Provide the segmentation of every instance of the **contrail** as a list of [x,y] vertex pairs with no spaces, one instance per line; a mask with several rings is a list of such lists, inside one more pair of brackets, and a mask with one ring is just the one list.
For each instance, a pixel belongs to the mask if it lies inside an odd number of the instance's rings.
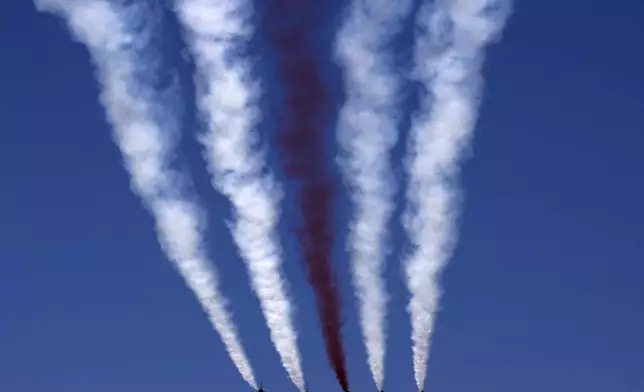
[[191,50],[196,62],[199,76],[195,79],[199,92],[198,104],[210,131],[201,140],[206,150],[206,158],[214,187],[229,198],[234,207],[235,217],[231,227],[234,239],[250,274],[251,281],[270,330],[272,340],[292,381],[301,391],[305,390],[300,355],[297,346],[297,336],[291,321],[291,303],[286,294],[281,273],[281,250],[277,238],[276,227],[279,217],[280,191],[270,175],[264,175],[264,156],[258,147],[253,129],[257,124],[259,111],[257,105],[259,85],[252,77],[249,63],[240,52],[253,32],[247,21],[252,12],[252,3],[248,1],[177,0],[177,11],[188,36]]
[[485,46],[499,35],[510,10],[509,0],[439,0],[426,2],[419,12],[417,38],[415,44],[416,75],[428,96],[421,99],[420,109],[412,123],[408,160],[410,180],[407,196],[409,201],[403,220],[413,248],[406,262],[407,284],[412,296],[408,307],[411,319],[415,379],[419,390],[423,387],[429,351],[429,341],[440,297],[438,275],[450,256],[456,240],[455,224],[458,192],[454,184],[458,176],[460,154],[467,146],[475,124],[481,86],[481,68]]
[[303,0],[271,0],[267,2],[266,20],[268,35],[276,50],[278,59],[277,73],[282,85],[284,96],[283,106],[278,114],[277,136],[281,152],[280,157],[288,177],[300,181],[298,203],[303,222],[297,233],[306,264],[309,281],[314,291],[328,359],[339,383],[344,391],[348,391],[348,384],[341,330],[340,299],[331,265],[330,254],[334,242],[333,229],[333,189],[331,178],[325,165],[324,140],[325,130],[329,125],[331,111],[329,94],[323,82],[323,70],[312,43],[323,19],[323,12],[318,8],[324,6],[325,1]]
[[153,34],[158,32],[152,27],[151,2],[136,3],[121,1],[89,0],[36,0],[37,9],[63,16],[76,39],[87,46],[96,67],[97,76],[102,86],[100,98],[114,131],[115,140],[123,154],[125,165],[131,176],[132,188],[140,197],[155,219],[158,238],[165,252],[195,294],[216,330],[218,331],[229,354],[242,376],[253,388],[257,389],[252,369],[242,348],[230,315],[226,309],[226,300],[219,292],[217,275],[206,255],[203,246],[203,226],[201,209],[191,196],[186,196],[184,184],[187,179],[184,174],[171,168],[171,157],[174,147],[172,133],[176,120],[171,113],[175,112],[163,99],[153,75],[158,62],[150,48]]
[[349,243],[352,262],[353,282],[359,302],[360,324],[366,347],[368,363],[378,390],[383,387],[386,331],[386,288],[382,277],[384,259],[387,253],[387,234],[386,227],[394,206],[392,199],[396,186],[388,161],[389,151],[397,141],[398,110],[397,106],[401,79],[393,68],[389,45],[400,29],[402,20],[408,15],[412,4],[411,0],[354,0],[349,9],[348,17],[337,36],[336,55],[345,73],[347,100],[340,114],[338,138],[343,149],[341,159],[345,181],[352,190],[351,196],[355,205],[355,215],[352,220]]

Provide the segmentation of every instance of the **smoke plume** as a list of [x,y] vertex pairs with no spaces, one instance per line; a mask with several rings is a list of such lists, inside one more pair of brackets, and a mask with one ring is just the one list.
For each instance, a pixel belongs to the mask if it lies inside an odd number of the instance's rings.
[[113,128],[115,140],[123,155],[126,168],[130,174],[133,188],[155,219],[158,238],[166,254],[193,291],[214,327],[218,331],[231,358],[242,376],[253,388],[257,388],[252,369],[241,346],[234,324],[226,308],[226,300],[219,291],[217,274],[207,257],[203,245],[202,210],[185,189],[186,175],[171,168],[171,157],[174,148],[173,135],[176,125],[172,108],[164,99],[164,94],[158,90],[158,81],[154,77],[158,61],[151,49],[156,17],[149,2],[134,3],[122,1],[88,0],[36,0],[37,9],[63,16],[77,40],[86,45],[95,64],[97,77],[102,85],[100,99],[107,113],[107,117]]
[[352,220],[349,243],[352,262],[352,276],[359,304],[360,324],[365,343],[369,367],[378,390],[382,389],[384,374],[386,299],[386,290],[382,276],[384,259],[387,253],[387,236],[386,227],[394,206],[392,199],[396,187],[388,161],[389,152],[397,140],[398,101],[400,78],[393,68],[389,45],[411,8],[411,0],[354,0],[349,9],[348,17],[338,35],[336,54],[345,74],[347,100],[340,114],[338,138],[343,149],[341,159],[345,181],[352,190],[351,195],[356,211]]
[[199,95],[198,104],[209,129],[201,140],[206,150],[206,158],[214,187],[229,198],[234,207],[235,218],[231,226],[233,236],[249,272],[252,286],[260,301],[260,305],[269,327],[272,340],[291,379],[300,390],[304,392],[304,379],[295,331],[291,322],[292,306],[286,295],[281,274],[281,250],[276,238],[276,225],[279,218],[279,190],[270,175],[264,175],[264,157],[256,145],[254,130],[258,120],[257,100],[259,93],[258,83],[251,76],[250,65],[241,52],[253,32],[246,19],[252,14],[252,4],[245,0],[218,2],[207,0],[177,0],[177,10],[188,37],[189,44],[197,65],[199,75],[196,80]]
[[408,160],[410,180],[407,196],[408,202],[404,223],[412,244],[412,250],[406,262],[407,284],[412,296],[408,306],[412,327],[413,357],[415,377],[419,391],[423,387],[429,351],[429,344],[440,296],[438,277],[456,242],[455,219],[457,214],[455,181],[458,175],[460,154],[467,147],[475,123],[481,84],[481,67],[485,46],[498,36],[509,13],[509,0],[439,0],[428,2],[421,8],[418,18],[418,33],[415,45],[416,76],[426,92],[412,126]]
[[285,102],[278,119],[278,144],[281,151],[280,157],[288,177],[301,181],[298,202],[303,221],[298,231],[298,238],[304,255],[309,281],[314,291],[328,359],[343,390],[349,390],[341,334],[340,300],[330,262],[330,254],[334,241],[332,228],[333,206],[333,190],[330,177],[324,166],[324,130],[329,125],[330,105],[328,94],[322,80],[322,70],[311,43],[312,36],[321,21],[321,9],[324,3],[311,0],[271,0],[267,5],[266,21],[269,38],[276,48],[278,57],[278,75],[284,90]]

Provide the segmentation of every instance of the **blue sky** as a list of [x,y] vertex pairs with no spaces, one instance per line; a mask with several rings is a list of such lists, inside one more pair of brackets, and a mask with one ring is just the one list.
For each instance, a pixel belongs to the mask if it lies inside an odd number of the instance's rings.
[[[500,42],[487,50],[484,96],[471,154],[462,171],[463,200],[458,247],[443,279],[445,293],[436,327],[426,389],[439,392],[634,391],[644,390],[644,287],[644,240],[644,183],[641,178],[644,161],[644,93],[644,54],[637,46],[644,37],[644,3],[637,0],[597,1],[518,0]],[[98,89],[85,47],[73,42],[61,20],[36,12],[30,0],[4,0],[0,6],[0,38],[3,46],[0,154],[0,236],[0,389],[13,392],[65,391],[177,391],[248,390],[194,298],[158,247],[151,219],[130,190],[128,177],[97,99]],[[184,131],[179,152],[190,169],[196,192],[208,209],[208,247],[222,275],[222,290],[228,297],[247,352],[257,374],[268,391],[295,390],[282,368],[224,221],[229,215],[229,204],[211,188],[195,135],[191,66],[178,55],[182,45],[175,21],[168,19],[166,28],[167,62],[179,71],[184,103]],[[307,285],[296,245],[288,229],[288,212],[281,226],[285,273],[297,308],[296,320],[304,368],[312,392],[338,388],[325,358],[311,291]],[[385,390],[414,390],[406,303],[408,294],[401,277],[400,259],[408,243],[396,216],[392,225],[392,252],[387,262],[387,285],[391,296]],[[344,244],[351,209],[335,168],[338,188],[337,243],[334,260],[344,300],[344,336],[350,381],[354,392],[373,388],[358,327]],[[329,60],[329,83],[341,104],[342,95],[339,69]],[[257,46],[269,74],[271,53],[259,39]],[[392,160],[400,173],[402,142]],[[272,144],[270,120],[263,133],[266,143]],[[409,51],[401,44],[399,52],[403,66]],[[284,210],[290,211],[289,186]],[[338,0],[326,10],[337,13]],[[269,120],[272,104],[264,102]],[[336,148],[330,136],[329,149]]]

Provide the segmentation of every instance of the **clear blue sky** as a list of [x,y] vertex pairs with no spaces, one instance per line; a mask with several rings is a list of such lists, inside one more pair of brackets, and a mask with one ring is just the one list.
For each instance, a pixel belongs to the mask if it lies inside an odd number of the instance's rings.
[[[644,391],[644,71],[644,1],[518,0],[501,42],[489,49],[485,70],[486,87],[471,158],[465,163],[463,177],[464,199],[459,246],[444,276],[445,296],[435,332],[426,390],[434,392],[635,392]],[[97,99],[98,89],[85,47],[72,42],[61,20],[36,12],[30,0],[0,1],[0,128],[0,390],[6,392],[248,391],[194,298],[159,249],[150,218],[129,188],[128,178]],[[168,58],[179,71],[186,101],[184,136],[179,152],[189,165],[198,194],[209,209],[208,247],[218,266],[246,348],[258,376],[269,392],[294,391],[273,349],[256,300],[222,219],[229,215],[229,206],[210,186],[195,136],[190,67],[178,54],[182,44],[174,20],[167,21]],[[339,390],[325,359],[310,288],[305,281],[295,244],[284,220],[281,240],[286,249],[285,270],[298,311],[296,317],[305,372],[312,391]],[[391,298],[385,390],[414,391],[405,290],[401,277],[400,260],[406,241],[396,217],[387,277]],[[349,208],[345,189],[339,187],[338,242],[334,260],[344,298],[345,336],[350,379],[353,391],[373,390],[357,325],[344,245]],[[329,60],[330,84],[342,102],[339,70]],[[271,52],[258,40],[258,50],[269,64]],[[410,54],[401,42],[401,64]],[[400,171],[400,147],[394,160]]]

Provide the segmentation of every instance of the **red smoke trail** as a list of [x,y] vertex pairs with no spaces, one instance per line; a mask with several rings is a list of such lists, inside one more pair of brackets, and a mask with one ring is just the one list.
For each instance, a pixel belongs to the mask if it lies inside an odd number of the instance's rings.
[[324,167],[323,134],[330,117],[329,97],[321,78],[322,71],[309,41],[319,19],[322,5],[314,0],[271,0],[266,13],[269,36],[278,52],[278,74],[284,90],[285,101],[278,120],[278,145],[281,151],[280,157],[288,177],[301,181],[298,201],[303,220],[298,230],[298,237],[303,251],[310,283],[314,290],[328,358],[342,389],[348,392],[348,385],[342,341],[339,298],[330,264],[330,253],[333,243],[332,221],[333,211],[333,189],[329,175]]

